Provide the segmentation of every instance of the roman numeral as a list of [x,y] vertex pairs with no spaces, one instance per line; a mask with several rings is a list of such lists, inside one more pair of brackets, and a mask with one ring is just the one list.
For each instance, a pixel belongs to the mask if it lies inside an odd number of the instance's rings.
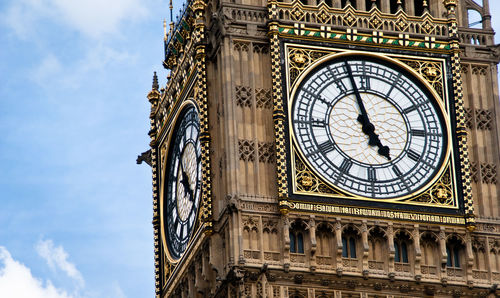
[[418,161],[420,159],[420,155],[416,152],[411,149],[410,149],[407,154],[409,158],[415,161]]
[[395,165],[394,165],[392,169],[393,169],[394,173],[399,177],[402,176],[402,173],[400,169]]
[[340,170],[344,173],[348,173],[352,165],[352,161],[348,159],[344,159],[340,167]]
[[376,170],[373,168],[367,168],[367,171],[368,179],[371,183],[372,182],[376,181]]
[[329,152],[333,150],[334,148],[334,144],[329,141],[327,141],[323,143],[318,145],[318,149],[324,154]]
[[366,76],[362,76],[360,79],[361,85],[361,87],[359,88],[367,90],[370,89],[370,78]]
[[311,125],[315,127],[324,127],[325,125],[325,120],[321,119],[312,119],[311,121]]
[[410,132],[412,136],[421,137],[425,137],[425,131],[423,130],[411,130]]
[[407,114],[412,112],[416,110],[418,107],[416,105],[412,105],[414,106],[411,106],[403,110],[403,113]]

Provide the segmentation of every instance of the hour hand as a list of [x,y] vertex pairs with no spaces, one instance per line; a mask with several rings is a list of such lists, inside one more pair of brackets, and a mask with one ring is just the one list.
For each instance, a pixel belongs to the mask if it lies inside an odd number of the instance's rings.
[[373,124],[368,120],[369,121],[365,120],[368,118],[360,114],[357,119],[361,124],[363,133],[364,133],[369,137],[369,141],[368,142],[369,146],[377,146],[378,148],[378,154],[382,156],[388,158],[386,159],[391,160],[390,154],[390,148],[387,146],[382,145],[382,144],[379,138],[378,134],[375,133],[375,128]]
[[188,192],[190,201],[194,201],[194,195],[189,182],[189,177],[185,171],[181,160],[181,169],[182,175],[181,182],[184,188]]

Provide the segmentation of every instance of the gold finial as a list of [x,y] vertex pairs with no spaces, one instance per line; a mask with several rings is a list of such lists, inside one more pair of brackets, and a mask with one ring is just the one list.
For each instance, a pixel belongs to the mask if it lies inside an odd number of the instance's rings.
[[423,0],[424,13],[429,12],[428,9],[428,5],[427,0]]
[[170,22],[173,23],[173,2],[174,1],[170,0],[169,4],[170,14]]
[[371,0],[372,2],[371,8],[373,8],[377,7],[376,0]]
[[402,1],[401,0],[397,0],[397,10],[401,10],[402,8]]

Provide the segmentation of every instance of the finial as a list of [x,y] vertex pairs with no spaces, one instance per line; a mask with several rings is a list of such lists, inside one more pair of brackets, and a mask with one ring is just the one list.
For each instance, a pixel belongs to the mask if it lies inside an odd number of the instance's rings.
[[152,89],[154,90],[158,90],[159,88],[158,79],[156,71],[155,71],[153,76],[153,80]]
[[424,13],[429,12],[428,9],[428,5],[427,0],[423,0]]
[[373,8],[377,7],[376,0],[371,0],[372,2],[371,8]]
[[347,0],[346,2],[346,6],[348,5],[352,5],[351,4],[350,0]]
[[401,0],[397,0],[397,10],[402,10],[402,1]]
[[170,14],[170,21],[172,24],[173,20],[173,4],[172,0],[170,0],[169,4]]

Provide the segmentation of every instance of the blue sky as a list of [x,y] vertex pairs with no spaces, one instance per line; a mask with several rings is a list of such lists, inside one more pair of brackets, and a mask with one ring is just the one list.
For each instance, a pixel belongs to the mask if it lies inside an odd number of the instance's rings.
[[[148,149],[149,107],[146,96],[151,87],[152,71],[158,71],[161,83],[165,84],[166,71],[161,66],[163,50],[163,19],[169,16],[167,0],[91,0],[81,1],[59,0],[5,0],[0,3],[0,297],[131,297],[152,297],[154,292],[151,175],[149,166],[134,164],[137,155]],[[500,3],[492,5],[493,22],[498,32],[499,28]]]

